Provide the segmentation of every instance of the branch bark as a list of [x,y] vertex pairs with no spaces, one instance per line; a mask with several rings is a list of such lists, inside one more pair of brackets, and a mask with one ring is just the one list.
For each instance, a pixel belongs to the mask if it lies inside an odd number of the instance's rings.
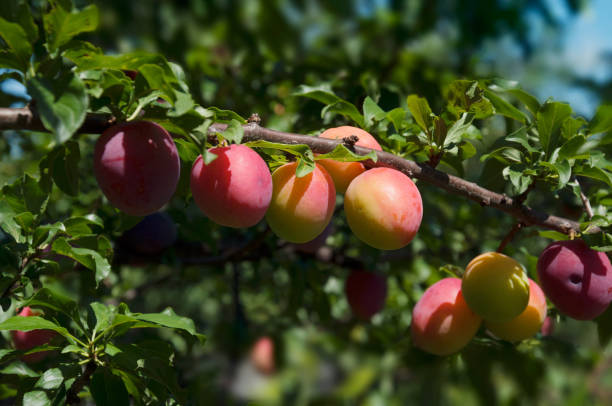
[[[387,152],[375,151],[378,158],[377,163],[369,163],[368,166],[388,167],[396,169],[409,176],[443,189],[451,193],[470,199],[481,205],[498,209],[516,218],[527,226],[537,226],[558,231],[565,234],[580,233],[579,223],[575,221],[549,214],[529,207],[507,196],[492,191],[482,187],[477,184],[435,169],[426,164],[422,164],[402,158]],[[316,153],[326,153],[334,149],[338,141],[329,139],[282,132],[259,126],[255,121],[244,125],[244,141],[264,140],[291,145],[300,144],[306,144]],[[12,129],[46,131],[37,113],[27,108],[0,108],[0,130]],[[97,114],[89,114],[78,133],[101,133],[114,122],[113,117]],[[222,124],[215,124],[208,129],[212,135],[217,131],[222,131],[227,127]],[[364,155],[372,150],[355,145],[354,152]],[[599,227],[588,230],[593,233],[600,232]]]
[[82,374],[75,380],[67,392],[66,399],[66,403],[69,405],[76,405],[80,404],[80,399],[78,395],[83,388],[88,385],[91,377],[97,368],[96,362],[91,362],[87,363],[85,369]]

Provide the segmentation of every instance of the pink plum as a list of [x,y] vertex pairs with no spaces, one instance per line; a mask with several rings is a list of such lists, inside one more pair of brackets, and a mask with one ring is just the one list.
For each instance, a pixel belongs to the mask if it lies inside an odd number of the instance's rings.
[[[30,331],[11,331],[12,340],[16,349],[21,350],[28,350],[40,346],[49,342],[56,334],[56,332],[49,330],[32,330]],[[23,362],[32,363],[38,362],[45,358],[51,351],[42,351],[23,356]],[[37,316],[41,313],[32,310],[29,306],[25,306],[18,315],[24,317]]]
[[198,157],[193,166],[191,174],[191,190],[196,203],[203,213],[216,223],[225,226],[237,228],[251,227],[256,224],[264,217],[272,196],[272,178],[265,162],[259,155],[247,146],[234,144],[230,146],[213,148],[209,151],[218,157],[208,164],[204,163],[202,156]]

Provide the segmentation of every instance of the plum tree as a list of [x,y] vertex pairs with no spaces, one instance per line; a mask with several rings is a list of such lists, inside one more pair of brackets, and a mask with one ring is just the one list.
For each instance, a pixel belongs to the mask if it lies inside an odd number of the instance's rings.
[[144,216],[154,213],[170,200],[176,188],[179,179],[180,169],[179,158],[175,144],[166,130],[156,123],[145,121],[118,124],[107,129],[97,140],[94,152],[94,173],[99,186],[111,204],[127,214],[135,216]]
[[[337,192],[343,194],[352,180],[365,171],[364,165],[359,162],[341,162],[331,159],[320,159],[319,163],[324,166],[332,178]],[[371,134],[359,128],[350,126],[341,126],[328,129],[321,133],[320,137],[332,139],[340,139],[354,135],[358,137],[356,145],[382,151],[381,146]]]
[[390,168],[374,168],[363,173],[355,178],[350,184],[345,194],[344,207],[348,224],[353,233],[362,241],[371,246],[383,250],[393,250],[401,248],[408,244],[415,236],[420,226],[423,214],[423,207],[420,193],[413,181],[401,172]]
[[462,294],[470,308],[485,320],[498,322],[510,320],[522,313],[525,309],[529,301],[529,283],[528,278],[521,264],[515,260],[503,254],[495,252],[488,252],[475,257],[467,266],[462,279]]
[[173,245],[177,238],[177,229],[176,225],[170,216],[164,212],[158,212],[147,216],[135,226],[124,232],[120,239],[120,243],[127,248],[135,253],[146,255],[157,254],[169,247]]
[[539,279],[543,290],[547,297],[557,308],[561,312],[570,317],[580,320],[590,320],[603,313],[612,300],[612,266],[609,259],[605,253],[596,251],[590,248],[581,240],[556,241],[544,249],[539,257],[537,265]]
[[361,270],[352,270],[345,283],[345,293],[353,314],[357,317],[363,320],[368,320],[374,315],[383,309],[386,300],[387,292],[387,284],[385,276],[378,273]]
[[336,193],[332,179],[325,169],[317,164],[312,172],[302,177],[296,177],[297,163],[293,162],[277,168],[272,175],[273,189],[271,202],[266,215],[266,219],[273,232],[279,237],[289,242],[302,243],[312,240],[322,233],[330,221],[334,210]]
[[213,148],[209,151],[218,157],[210,163],[205,164],[202,156],[198,157],[193,166],[191,174],[191,190],[196,203],[203,213],[216,223],[225,226],[237,228],[251,227],[259,222],[263,218],[270,203],[272,192],[272,179],[268,167],[263,159],[254,151],[247,146],[234,144],[230,146]]
[[250,359],[257,370],[264,374],[270,374],[274,372],[275,368],[274,343],[272,339],[267,336],[263,336],[256,341],[253,346],[250,353]]
[[482,321],[481,317],[471,310],[464,299],[461,287],[461,278],[445,278],[430,286],[418,301],[412,311],[411,335],[414,346],[436,355],[448,355],[459,351],[471,341],[480,327]]
[[[32,330],[30,331],[11,331],[12,340],[16,349],[21,350],[28,350],[40,346],[49,342],[56,334],[53,330]],[[38,362],[45,358],[51,351],[41,351],[35,353],[29,354],[22,357],[23,361],[29,363],[33,363]],[[38,316],[40,313],[31,309],[29,306],[26,306],[17,314],[23,317]]]
[[485,321],[485,325],[489,331],[497,337],[511,342],[520,341],[534,336],[541,328],[546,318],[547,311],[546,298],[540,287],[531,279],[529,279],[529,301],[524,311],[519,315],[509,321],[501,322]]

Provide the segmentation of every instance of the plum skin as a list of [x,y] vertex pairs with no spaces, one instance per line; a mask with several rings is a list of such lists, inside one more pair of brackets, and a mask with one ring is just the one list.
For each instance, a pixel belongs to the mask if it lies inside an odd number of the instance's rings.
[[274,346],[274,342],[269,336],[261,336],[254,344],[251,350],[250,357],[251,360],[256,369],[263,374],[270,374],[274,372],[275,368]]
[[369,320],[374,315],[383,309],[386,300],[387,292],[387,287],[386,278],[382,275],[377,273],[361,270],[352,270],[345,283],[345,293],[353,314],[360,319],[365,320]]
[[457,278],[445,278],[435,283],[426,290],[413,309],[411,328],[411,335],[413,343],[416,347],[433,354],[442,356],[454,353],[465,347],[474,337],[482,322],[482,318],[470,309],[464,299],[461,289],[461,280]]
[[527,307],[521,314],[509,321],[505,322],[495,322],[485,321],[485,325],[491,333],[497,337],[512,342],[520,341],[534,336],[542,327],[547,315],[547,309],[546,298],[541,288],[531,279],[529,279],[529,301]]
[[157,211],[170,200],[176,188],[180,173],[180,162],[176,147],[171,137],[165,129],[156,123],[145,121],[117,124],[107,129],[97,140],[94,151],[94,173],[99,186],[111,204],[128,215],[137,216],[146,216]]
[[[345,193],[349,185],[353,179],[365,171],[364,165],[359,162],[342,162],[331,159],[322,159],[318,161],[328,172],[332,178],[337,192],[341,194]],[[332,128],[325,130],[319,137],[331,139],[341,139],[353,135],[357,136],[358,140],[355,145],[372,149],[382,151],[381,146],[371,134],[359,128],[350,126],[343,126]]]
[[153,255],[161,252],[174,244],[177,238],[177,228],[171,217],[166,212],[158,212],[147,216],[132,228],[124,232],[120,240],[122,244],[135,253],[145,255]]
[[612,266],[608,257],[604,252],[598,252],[590,248],[581,240],[555,241],[544,249],[539,257],[537,266],[540,283],[545,294],[561,313],[578,320],[591,320],[603,313],[612,300]]
[[[47,343],[58,334],[52,330],[39,330],[23,331],[11,331],[12,340],[16,349],[25,351]],[[27,363],[33,363],[38,362],[48,356],[51,351],[42,351],[22,356],[22,360]],[[40,314],[27,306],[19,312],[18,316],[24,317],[37,316]]]
[[423,205],[419,190],[411,179],[401,172],[394,169],[381,167],[368,170],[355,178],[350,184],[345,194],[344,207],[348,224],[355,236],[365,243],[375,248],[383,250],[394,250],[404,247],[414,238],[420,226],[423,214]]
[[271,202],[266,215],[267,222],[273,232],[279,237],[289,242],[296,243],[304,243],[312,240],[322,233],[329,223],[333,214],[336,196],[333,180],[324,168],[317,164],[311,173],[299,178],[295,174],[297,163],[293,162],[277,168],[272,175],[273,189]]
[[214,222],[223,226],[238,228],[244,228],[253,226],[263,219],[271,200],[272,194],[272,179],[267,164],[255,151],[244,145],[234,144],[230,146],[213,148],[209,151],[218,157],[208,164],[204,163],[202,156],[198,157],[194,163],[191,174],[191,189],[195,202],[202,212]]

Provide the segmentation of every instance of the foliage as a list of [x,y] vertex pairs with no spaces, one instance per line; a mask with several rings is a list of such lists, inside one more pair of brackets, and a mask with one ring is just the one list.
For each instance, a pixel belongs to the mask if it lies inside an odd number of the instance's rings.
[[[494,250],[516,220],[450,195],[424,182],[418,184],[425,206],[423,225],[411,245],[392,254],[367,247],[351,234],[339,207],[325,246],[313,256],[271,236],[264,223],[248,230],[224,229],[203,218],[191,200],[188,171],[199,153],[209,162],[216,157],[205,150],[214,143],[243,143],[245,117],[252,111],[279,113],[269,119],[272,127],[315,135],[320,128],[346,122],[374,133],[385,151],[452,173],[545,210],[578,220],[590,246],[603,251],[612,251],[612,179],[610,106],[602,105],[590,121],[575,114],[569,104],[552,100],[541,102],[515,83],[496,79],[462,79],[457,66],[448,69],[418,53],[399,51],[405,38],[426,28],[399,22],[400,2],[391,2],[390,27],[364,17],[355,21],[371,31],[364,53],[352,53],[350,41],[338,56],[327,43],[318,56],[309,53],[317,44],[308,43],[284,17],[276,1],[230,9],[232,21],[218,20],[219,43],[207,37],[186,51],[175,45],[196,21],[189,19],[184,28],[165,24],[155,34],[162,52],[107,52],[114,47],[105,15],[115,13],[130,21],[133,4],[125,2],[113,9],[63,0],[36,1],[14,0],[0,4],[0,67],[7,68],[1,75],[22,83],[47,132],[6,131],[0,152],[9,164],[3,168],[0,201],[0,329],[2,333],[0,398],[31,404],[61,404],[90,365],[96,365],[89,383],[78,390],[99,404],[221,404],[256,398],[270,404],[340,404],[471,403],[562,402],[571,389],[574,403],[606,403],[610,394],[596,386],[610,384],[604,368],[611,360],[592,339],[598,335],[604,348],[610,338],[609,310],[594,323],[578,323],[557,315],[560,331],[552,337],[532,339],[515,346],[492,338],[483,331],[461,354],[436,359],[413,348],[408,337],[412,308],[426,288],[481,253]],[[109,114],[119,121],[152,120],[173,134],[181,160],[181,180],[167,211],[179,226],[179,242],[158,256],[140,257],[121,246],[119,236],[139,221],[108,206],[92,175],[93,136],[77,132],[90,114]],[[386,310],[367,323],[351,318],[342,286],[350,267],[385,272],[389,289]],[[308,146],[257,141],[247,141],[273,169],[291,159],[298,159],[297,176],[309,174],[318,159],[331,158],[343,161],[375,160],[375,155],[360,156],[341,145],[328,154],[315,156]],[[255,336],[271,334],[279,344],[280,370],[275,376],[260,377],[259,393],[249,385],[242,360]],[[526,229],[506,249],[536,279],[535,261],[548,239],[567,238],[559,233]],[[8,330],[51,329],[59,334],[50,344],[25,351],[10,349]],[[458,41],[469,53],[480,41],[466,17]],[[194,13],[221,14],[226,5],[194,1]],[[27,365],[20,359],[24,354],[48,350],[55,353],[39,364]],[[437,22],[427,6],[412,13],[427,28]],[[12,315],[24,305],[44,309],[43,316],[23,318]],[[348,2],[313,2],[336,12],[355,12]],[[486,3],[488,13],[497,12],[501,2],[477,2],[460,10],[463,16]],[[496,35],[498,25],[476,13],[484,35]],[[159,18],[168,24],[169,14],[187,11],[163,1]],[[516,8],[501,17],[506,23],[524,22]],[[582,191],[591,202],[595,215],[590,219],[582,209]],[[290,2],[308,20],[314,18],[304,2]],[[342,27],[320,41],[332,41],[352,28]],[[227,130],[211,135],[213,123],[227,124]],[[253,13],[257,25],[241,24]],[[386,53],[372,46],[378,39]],[[586,235],[596,225],[602,232]],[[2,99],[3,108],[16,100]],[[528,46],[519,29],[515,34]],[[250,54],[240,48],[247,42]]]

